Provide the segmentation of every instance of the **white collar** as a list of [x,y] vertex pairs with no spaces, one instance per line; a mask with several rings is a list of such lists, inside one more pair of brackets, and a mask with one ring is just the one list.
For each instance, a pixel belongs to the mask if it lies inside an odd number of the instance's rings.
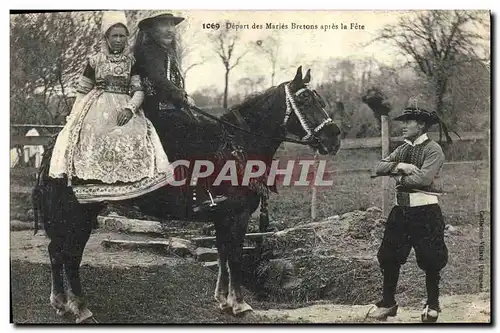
[[412,146],[418,145],[421,144],[428,139],[428,137],[426,133],[425,133],[420,136],[413,142],[409,141],[411,140],[405,139],[404,142],[405,142]]

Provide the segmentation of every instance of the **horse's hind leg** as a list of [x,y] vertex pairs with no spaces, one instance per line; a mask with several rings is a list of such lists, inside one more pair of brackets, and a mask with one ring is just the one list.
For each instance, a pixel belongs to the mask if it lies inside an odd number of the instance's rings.
[[48,246],[48,250],[50,258],[51,266],[51,275],[52,285],[51,289],[50,302],[51,306],[55,309],[57,314],[61,316],[67,312],[67,296],[64,289],[63,264],[64,260],[63,253],[63,242],[59,239],[56,238],[51,240]]
[[68,246],[68,249],[65,260],[65,271],[69,286],[68,295],[68,308],[76,315],[76,323],[80,323],[92,317],[93,316],[92,312],[88,309],[86,300],[83,293],[80,275],[80,266],[84,249],[90,235],[90,231],[81,236],[84,237],[77,240],[74,239]]
[[245,302],[242,291],[243,277],[242,265],[243,245],[244,240],[248,224],[249,216],[249,212],[245,212],[235,217],[234,221],[230,225],[230,244],[228,261],[230,277],[228,304],[232,307],[234,315],[236,315],[253,310],[251,306]]
[[227,242],[228,233],[224,225],[216,224],[216,244],[218,252],[219,259],[218,260],[219,272],[215,291],[214,296],[215,300],[219,302],[219,306],[222,311],[232,310],[228,303],[227,300],[229,289],[229,274],[227,264],[228,254],[229,248]]
[[93,211],[87,208],[80,207],[80,215],[73,215],[71,230],[66,238],[65,265],[65,271],[68,282],[68,307],[76,316],[76,323],[81,323],[93,316],[92,312],[88,309],[86,300],[84,296],[80,275],[80,267],[85,247],[90,237],[93,225],[93,220],[96,219],[98,211]]

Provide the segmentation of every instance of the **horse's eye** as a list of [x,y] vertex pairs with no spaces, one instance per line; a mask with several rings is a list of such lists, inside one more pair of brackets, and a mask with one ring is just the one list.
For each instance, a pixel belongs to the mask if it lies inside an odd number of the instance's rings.
[[310,102],[312,98],[311,94],[306,91],[303,92],[297,96],[298,101],[303,102]]

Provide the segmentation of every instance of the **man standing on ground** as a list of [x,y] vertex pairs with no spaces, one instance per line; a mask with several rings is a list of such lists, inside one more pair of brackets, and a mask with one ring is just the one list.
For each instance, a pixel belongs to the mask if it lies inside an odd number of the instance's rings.
[[426,273],[427,300],[421,316],[422,322],[435,322],[441,310],[439,304],[439,292],[440,272],[448,263],[448,251],[444,238],[444,221],[442,212],[438,202],[438,197],[442,189],[439,175],[445,160],[445,156],[441,147],[438,143],[428,138],[427,131],[434,124],[439,124],[449,142],[451,141],[446,128],[435,112],[431,112],[417,108],[406,108],[401,116],[397,116],[394,120],[403,122],[403,135],[406,141],[397,148],[390,155],[379,162],[376,169],[376,174],[380,176],[390,176],[396,179],[396,204],[390,212],[386,225],[382,242],[377,255],[380,267],[383,274],[383,299],[375,304],[375,310],[369,313],[368,317],[382,320],[397,314],[398,305],[395,299],[396,289],[399,277],[400,267],[406,262],[412,247],[415,251],[418,266]]

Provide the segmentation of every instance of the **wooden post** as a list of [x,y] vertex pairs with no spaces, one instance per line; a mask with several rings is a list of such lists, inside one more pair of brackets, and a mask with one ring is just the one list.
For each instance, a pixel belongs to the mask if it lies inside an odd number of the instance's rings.
[[30,159],[29,152],[29,147],[26,147],[26,145],[23,149],[24,154],[23,165],[28,165],[29,163],[29,157]]
[[39,148],[38,146],[35,156],[35,168],[40,168],[41,162],[41,153],[39,149]]
[[316,175],[317,171],[317,167],[316,163],[318,158],[318,156],[316,152],[314,156],[313,172],[313,176],[312,180],[313,182],[312,186],[311,209],[311,220],[315,220],[317,216],[317,189],[315,185]]
[[[390,150],[390,142],[389,123],[388,116],[382,114],[381,119],[381,126],[382,154],[382,158],[387,157],[390,153],[389,148]],[[382,199],[383,213],[386,218],[389,214],[389,177],[382,177]]]

